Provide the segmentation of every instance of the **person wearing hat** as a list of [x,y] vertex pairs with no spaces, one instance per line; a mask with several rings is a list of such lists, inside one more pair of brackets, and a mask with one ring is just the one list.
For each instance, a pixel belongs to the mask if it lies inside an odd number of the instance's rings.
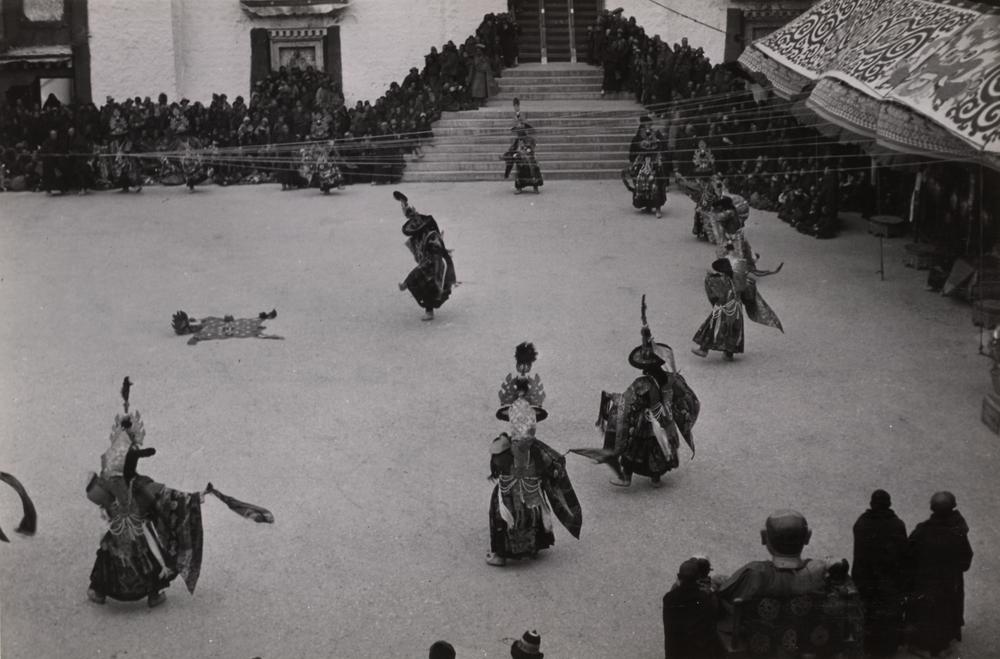
[[952,641],[961,641],[961,631],[964,624],[964,573],[970,569],[973,556],[973,551],[968,539],[969,526],[957,507],[956,497],[951,492],[942,491],[934,494],[930,500],[931,515],[927,520],[918,524],[909,537],[906,561],[906,567],[910,583],[906,615],[910,648],[923,655],[938,656],[948,648]]
[[661,209],[666,201],[666,178],[663,154],[665,141],[659,131],[654,130],[649,117],[644,115],[640,120],[641,124],[630,146],[629,166],[622,172],[622,180],[626,187],[632,194],[633,206],[646,212],[654,210],[657,218],[662,217]]
[[512,659],[543,659],[544,653],[540,651],[541,638],[538,632],[534,630],[529,630],[524,633],[520,639],[515,640],[512,644],[510,651]]
[[491,87],[493,83],[494,75],[484,44],[477,42],[466,82],[466,87],[473,101],[479,106],[484,106],[491,93]]
[[716,622],[719,616],[719,602],[713,590],[702,586],[705,569],[702,561],[696,558],[684,560],[678,571],[676,585],[662,598],[662,611],[665,654],[666,658],[713,659],[723,656],[722,647],[716,632]]
[[506,162],[504,178],[508,178],[513,168],[515,172],[515,193],[520,194],[525,187],[532,187],[535,193],[539,192],[538,188],[544,184],[540,169],[535,156],[536,142],[532,135],[533,127],[524,120],[519,108],[519,100],[514,98],[516,123],[510,130],[517,135],[509,148],[500,158]]
[[450,296],[451,292],[457,281],[451,254],[445,245],[439,228],[433,216],[418,213],[414,207],[408,204],[408,198],[397,190],[392,194],[396,200],[400,202],[406,221],[402,228],[402,233],[408,237],[406,244],[418,264],[398,286],[401,291],[409,290],[417,302],[426,312],[422,320],[431,321],[434,317],[434,310],[441,307]]
[[907,537],[905,524],[891,508],[891,497],[885,490],[879,489],[873,492],[870,499],[870,508],[859,517],[853,527],[854,547],[851,575],[865,606],[865,650],[874,656],[893,656],[899,644],[902,621],[902,601],[904,590],[903,562],[907,546]]
[[698,345],[691,352],[700,357],[706,357],[710,350],[723,351],[726,361],[734,361],[734,355],[744,351],[744,327],[743,310],[734,280],[734,272],[731,262],[724,257],[712,262],[712,271],[705,277],[705,290],[712,307],[712,311],[698,329],[692,340]]
[[490,551],[487,555],[487,564],[494,566],[505,566],[508,560],[531,557],[554,544],[552,517],[556,517],[574,537],[579,537],[582,524],[582,511],[566,470],[565,458],[536,437],[536,424],[548,417],[543,405],[545,394],[538,376],[530,379],[528,372],[537,354],[532,343],[522,343],[516,348],[517,375],[508,375],[501,385],[499,396],[501,406],[496,413],[497,419],[509,422],[509,432],[502,433],[493,440],[490,450],[490,479],[496,482],[490,501]]
[[[88,600],[103,605],[108,597],[123,601],[133,601],[146,598],[150,609],[166,601],[162,591],[181,573],[192,589],[199,571],[202,534],[200,508],[203,494],[172,490],[136,472],[138,459],[155,455],[155,449],[142,447],[145,435],[143,422],[137,410],[123,415],[116,415],[111,435],[111,445],[101,458],[102,467],[100,475],[91,475],[86,497],[103,509],[109,521],[109,528],[101,541],[90,577]],[[183,565],[178,561],[182,552],[188,552]]]
[[648,477],[654,487],[660,487],[662,475],[679,465],[678,451],[679,441],[678,435],[682,436],[694,454],[693,428],[700,410],[700,402],[685,380],[676,370],[672,350],[669,345],[654,341],[647,322],[645,296],[641,303],[641,344],[632,350],[628,358],[629,365],[642,371],[642,375],[634,380],[618,399],[618,411],[610,411],[607,417],[616,421],[605,425],[604,450],[612,454],[613,459],[607,463],[616,474],[609,482],[620,487],[630,487],[633,473]]

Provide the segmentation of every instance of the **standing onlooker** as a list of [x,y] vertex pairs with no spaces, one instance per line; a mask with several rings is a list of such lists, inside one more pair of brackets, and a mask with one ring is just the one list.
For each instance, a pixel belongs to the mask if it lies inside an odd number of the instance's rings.
[[886,491],[879,489],[871,495],[870,508],[860,516],[853,527],[854,543],[853,565],[851,574],[865,607],[865,646],[867,651],[876,656],[892,656],[899,645],[902,620],[903,574],[903,562],[907,545],[906,527],[891,508],[891,497]]
[[700,583],[703,577],[701,562],[695,557],[682,562],[677,575],[677,584],[664,596],[662,609],[665,655],[667,659],[714,659],[722,656],[722,648],[716,632],[716,621],[719,616],[719,607],[716,595]]
[[911,647],[928,652],[935,657],[947,648],[952,640],[961,640],[961,629],[964,624],[964,573],[970,568],[973,552],[968,540],[969,526],[956,508],[957,502],[952,492],[935,492],[930,503],[932,513],[929,519],[917,525],[909,538],[907,564],[911,581],[907,617]]

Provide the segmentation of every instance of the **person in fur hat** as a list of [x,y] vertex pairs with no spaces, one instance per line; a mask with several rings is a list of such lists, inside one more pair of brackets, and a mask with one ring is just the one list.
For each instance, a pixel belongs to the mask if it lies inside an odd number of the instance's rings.
[[515,640],[512,644],[510,651],[512,659],[544,659],[544,653],[540,651],[541,638],[538,632],[534,630],[529,630],[524,633],[520,639]]

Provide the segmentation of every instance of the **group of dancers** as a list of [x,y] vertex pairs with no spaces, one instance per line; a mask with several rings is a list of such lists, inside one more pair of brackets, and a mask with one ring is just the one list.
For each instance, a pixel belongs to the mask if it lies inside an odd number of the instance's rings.
[[[539,376],[529,374],[538,354],[533,344],[525,342],[515,348],[516,369],[501,384],[497,417],[509,425],[490,445],[490,477],[495,483],[489,506],[490,550],[485,561],[492,566],[504,566],[511,560],[533,557],[554,543],[553,517],[578,539],[582,528],[582,510],[567,472],[565,457],[536,436],[538,424],[549,416],[542,405],[546,395]],[[663,475],[681,465],[678,452],[682,438],[695,456],[693,429],[701,409],[699,398],[676,367],[673,350],[668,344],[654,341],[648,324],[646,298],[641,297],[641,343],[630,352],[627,363],[643,372],[621,393],[602,392],[597,425],[603,434],[603,447],[581,447],[568,450],[612,469],[611,485],[629,488],[635,474],[648,478],[652,487],[661,487]],[[705,222],[717,228],[718,256],[705,278],[705,288],[712,310],[694,334],[694,354],[705,358],[709,351],[719,351],[730,361],[745,349],[744,308],[750,320],[782,330],[781,321],[759,293],[754,275],[772,274],[756,269],[755,257],[743,233],[744,221],[732,199],[720,196],[706,213]],[[398,288],[409,291],[425,313],[423,320],[433,320],[435,311],[449,298],[457,282],[453,259],[444,242],[441,229],[433,216],[417,212],[407,196],[397,191],[392,195],[400,203],[405,222],[401,228],[416,264]],[[640,178],[651,170],[658,177],[661,160],[649,126],[644,122],[633,167]],[[660,189],[650,203],[658,212],[665,193]],[[515,146],[529,136],[520,134]]]

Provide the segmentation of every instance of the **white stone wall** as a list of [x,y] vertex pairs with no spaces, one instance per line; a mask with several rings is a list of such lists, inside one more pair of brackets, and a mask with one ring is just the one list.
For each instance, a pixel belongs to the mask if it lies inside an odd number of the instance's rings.
[[177,90],[177,78],[175,70],[171,7],[171,0],[89,0],[88,5],[88,17],[90,42],[92,95],[95,103],[102,105],[107,95],[120,100],[138,95],[156,97],[162,90],[173,98]]
[[726,11],[731,4],[728,0],[658,0],[660,4],[670,7],[707,25],[714,26],[717,30],[707,27],[646,0],[616,0],[604,3],[610,9],[622,6],[625,17],[634,16],[640,26],[644,27],[647,35],[651,37],[658,34],[665,41],[671,44],[680,43],[683,37],[687,37],[690,46],[695,49],[701,47],[714,65],[723,61],[725,45]]
[[[102,103],[105,96],[155,96],[162,90],[173,100],[183,97],[208,103],[212,93],[226,93],[231,100],[238,95],[248,96],[251,64],[250,28],[323,27],[331,24],[330,17],[256,18],[243,11],[238,0],[89,0],[92,80],[94,100]],[[506,11],[506,0],[353,0],[352,5],[335,18],[340,27],[344,91],[349,102],[377,99],[394,79],[401,82],[411,66],[423,67],[423,57],[432,45],[439,47],[449,39],[459,43],[475,30],[485,13]]]

